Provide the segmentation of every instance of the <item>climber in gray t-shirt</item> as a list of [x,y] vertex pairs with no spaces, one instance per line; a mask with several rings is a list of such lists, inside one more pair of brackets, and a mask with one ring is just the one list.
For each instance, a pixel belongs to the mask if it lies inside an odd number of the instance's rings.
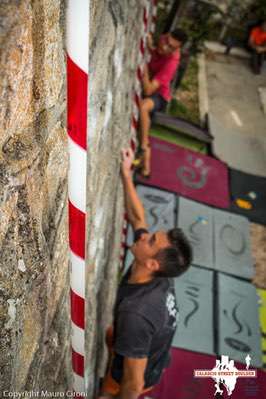
[[114,312],[114,324],[112,340],[113,353],[109,370],[104,380],[102,394],[99,399],[113,398],[126,399],[137,399],[139,395],[149,390],[159,381],[163,370],[169,363],[169,351],[178,321],[178,314],[173,283],[173,277],[177,277],[186,271],[191,263],[192,251],[188,241],[180,229],[173,229],[167,232],[163,231],[158,231],[152,234],[148,233],[144,209],[136,191],[131,174],[131,167],[134,157],[133,152],[129,149],[122,151],[123,156],[121,171],[125,194],[126,209],[129,221],[135,232],[135,241],[131,248],[134,259],[132,265],[122,280],[119,287]]

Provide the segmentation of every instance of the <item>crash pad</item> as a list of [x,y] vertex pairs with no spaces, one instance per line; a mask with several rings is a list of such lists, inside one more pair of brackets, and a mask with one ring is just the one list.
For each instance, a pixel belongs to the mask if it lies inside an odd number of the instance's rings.
[[215,269],[234,275],[246,278],[251,278],[254,273],[253,259],[252,258],[250,244],[250,239],[249,222],[247,218],[227,212],[219,210],[213,210],[214,218],[215,250],[214,248],[215,256]]
[[209,268],[214,268],[213,236],[213,221],[212,208],[198,203],[194,201],[179,197],[178,204],[177,224],[179,228],[180,226],[191,243],[193,250],[193,264]]
[[261,289],[257,289],[257,292],[259,296],[259,316],[260,324],[261,338],[262,358],[263,367],[266,371],[266,290]]
[[256,223],[262,224],[266,225],[266,178],[262,177],[255,176],[250,174],[244,173],[234,169],[230,169],[230,175],[231,203],[231,208],[232,212],[238,213],[244,215]]
[[[171,229],[175,227],[176,211],[176,199],[174,194],[161,190],[141,185],[137,185],[137,192],[143,204],[145,211],[146,220],[149,227],[149,232],[153,233],[154,232],[160,230],[167,230]],[[132,245],[133,241],[133,230],[131,226],[128,231],[127,242],[128,245]]]
[[[140,399],[206,399],[215,397],[215,381],[211,378],[194,378],[194,370],[211,370],[215,367],[216,359],[214,356],[200,354],[178,349],[172,349],[171,354],[172,359],[170,365],[164,372],[159,384],[155,386],[153,390],[141,396]],[[266,390],[266,373],[259,369],[255,368],[257,374],[256,378],[238,377],[231,396],[228,396],[226,388],[222,383],[220,387],[223,391],[223,398],[246,399],[252,398],[259,399],[264,399]],[[239,371],[246,370],[245,365],[238,362],[234,362],[234,367]],[[250,367],[250,370],[254,370],[254,367]]]
[[[262,399],[265,397],[266,387],[266,373],[262,370],[255,368],[257,374],[257,378],[238,378],[236,384],[235,388],[232,394],[232,399],[247,399],[251,398],[258,399]],[[239,371],[245,369],[245,365],[235,362],[235,366]],[[251,365],[250,369],[255,369]]]
[[164,372],[160,382],[152,391],[142,396],[141,399],[150,399],[148,398],[157,399],[202,399],[213,398],[215,390],[212,379],[206,378],[194,378],[194,369],[206,369],[211,370],[215,365],[215,356],[206,355],[176,348],[172,348],[171,353],[171,362],[169,367]]
[[175,132],[160,126],[155,126],[153,125],[150,131],[151,136],[156,137],[165,141],[175,144],[179,145],[182,147],[190,149],[194,151],[199,152],[205,154],[207,153],[207,149],[206,144],[200,141],[187,136],[177,132]]
[[251,135],[249,136],[234,130],[229,130],[217,120],[211,112],[209,115],[209,122],[210,130],[214,137],[212,144],[213,153],[221,160],[227,163],[230,167],[246,173],[252,174],[256,176],[266,177],[266,137],[261,135]]
[[219,354],[228,356],[233,359],[245,364],[245,358],[249,353],[251,357],[251,366],[260,367],[262,363],[261,343],[258,308],[258,296],[255,287],[248,282],[229,276],[219,273],[218,280],[218,327],[219,335],[218,340]]
[[138,180],[143,183],[170,191],[198,201],[223,208],[227,208],[229,204],[228,175],[227,168],[225,164],[203,154],[198,153],[161,140],[157,138],[152,137],[150,141],[152,153],[151,162],[151,176],[148,180],[139,176]]
[[206,143],[210,143],[213,138],[211,134],[205,129],[196,124],[192,123],[180,118],[171,116],[164,113],[157,112],[154,116],[154,123],[177,131]]
[[172,346],[209,354],[214,354],[213,319],[213,271],[205,270],[192,266],[191,266],[188,271],[175,280],[175,284],[176,296],[180,314],[179,315],[179,323],[173,341]]
[[128,248],[126,252],[125,260],[124,265],[124,272],[123,274],[127,273],[126,272],[132,264],[134,259],[134,257],[132,253],[129,248]]

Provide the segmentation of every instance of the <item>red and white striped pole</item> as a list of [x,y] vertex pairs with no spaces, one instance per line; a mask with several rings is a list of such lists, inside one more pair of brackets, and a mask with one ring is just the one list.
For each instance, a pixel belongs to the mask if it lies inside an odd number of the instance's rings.
[[85,355],[85,269],[86,235],[86,187],[87,165],[87,122],[88,88],[89,42],[89,0],[68,0],[67,13],[67,123],[69,150],[69,171],[68,178],[69,200],[69,234],[70,256],[70,289],[72,336],[71,344],[72,348],[73,392],[80,393],[85,392],[85,377],[84,373]]

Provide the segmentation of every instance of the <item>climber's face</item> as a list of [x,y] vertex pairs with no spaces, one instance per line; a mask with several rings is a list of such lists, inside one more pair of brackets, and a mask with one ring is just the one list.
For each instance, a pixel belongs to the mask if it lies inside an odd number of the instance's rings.
[[159,54],[164,55],[170,55],[179,49],[180,49],[182,43],[180,41],[173,38],[170,33],[169,33],[160,38],[157,49]]
[[148,260],[155,258],[159,251],[164,249],[170,246],[170,243],[168,239],[167,233],[164,231],[158,231],[154,233],[145,233],[147,232],[142,233],[140,237],[137,242],[135,242],[131,248],[131,251],[136,259],[137,263],[144,265]]

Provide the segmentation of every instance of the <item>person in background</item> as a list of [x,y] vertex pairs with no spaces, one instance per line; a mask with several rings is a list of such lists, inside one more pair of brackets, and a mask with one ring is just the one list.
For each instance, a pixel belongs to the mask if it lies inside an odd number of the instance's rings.
[[180,50],[186,41],[188,36],[180,29],[175,29],[175,30],[161,36],[156,47],[153,46],[151,37],[149,37],[148,43],[151,53],[151,61],[145,66],[142,79],[143,97],[140,103],[140,146],[143,158],[141,173],[143,177],[149,177],[150,171],[151,151],[149,141],[149,132],[152,115],[157,111],[163,111],[166,107],[167,103],[171,100],[171,95],[170,84],[178,68],[180,60]]
[[249,46],[251,47],[252,51],[251,65],[252,69],[255,74],[260,74],[266,52],[266,21],[265,21],[258,26],[252,29],[252,30],[249,37]]
[[170,360],[169,352],[178,322],[179,313],[176,302],[173,278],[181,275],[189,268],[192,258],[192,252],[189,242],[180,229],[172,229],[168,231],[158,231],[152,234],[148,232],[148,228],[145,218],[145,211],[136,191],[132,178],[131,166],[134,158],[131,148],[123,151],[123,158],[121,171],[125,195],[126,209],[129,221],[134,230],[135,238],[131,251],[134,256],[134,260],[131,266],[124,276],[119,286],[114,311],[114,320],[113,329],[109,330],[108,340],[111,347],[110,367],[104,380],[100,397],[98,399],[118,398],[123,399],[137,399],[142,393],[147,392],[159,381],[163,371],[168,365]]

